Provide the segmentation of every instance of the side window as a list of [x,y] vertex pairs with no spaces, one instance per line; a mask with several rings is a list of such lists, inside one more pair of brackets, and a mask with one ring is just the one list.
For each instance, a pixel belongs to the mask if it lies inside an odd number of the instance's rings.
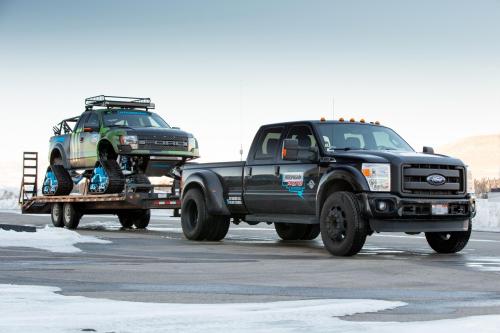
[[83,126],[85,121],[88,116],[88,115],[87,111],[85,114],[84,112],[76,124],[75,127],[73,131],[75,132],[79,130],[82,130],[84,126]]
[[296,125],[291,128],[288,133],[286,139],[297,139],[300,147],[306,148],[310,148],[318,146],[317,145],[317,143],[312,131],[310,127],[305,125]]
[[283,127],[273,128],[265,129],[260,135],[259,139],[257,143],[257,149],[255,153],[254,160],[270,160],[274,159],[278,151],[279,147],[280,138],[283,131]]
[[95,113],[91,113],[89,117],[85,120],[85,124],[84,127],[97,128],[99,128],[99,119],[97,114]]

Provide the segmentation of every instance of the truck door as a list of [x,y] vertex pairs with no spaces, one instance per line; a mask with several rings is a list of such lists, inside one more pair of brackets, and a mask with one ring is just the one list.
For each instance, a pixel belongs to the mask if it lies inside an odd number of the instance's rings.
[[[282,155],[279,154],[278,164],[279,170],[279,180],[280,187],[278,195],[275,197],[273,205],[283,214],[300,214],[315,215],[315,202],[317,187],[319,180],[319,165],[317,161],[286,161],[282,159]],[[300,147],[307,148],[317,147],[317,141],[310,126],[305,124],[300,124],[289,127],[285,139],[297,139]]]
[[263,128],[258,135],[249,154],[244,172],[244,201],[247,208],[250,213],[265,213],[267,214],[278,213],[274,207],[274,199],[280,190],[280,185],[278,181],[278,175],[276,161],[284,128],[283,126]]
[[80,134],[79,139],[79,155],[82,159],[81,167],[88,169],[94,167],[97,160],[97,146],[100,136],[99,132],[100,126],[99,117],[97,113],[93,112],[85,119],[84,123],[83,130]]
[[83,132],[84,124],[85,121],[89,115],[89,112],[84,112],[81,116],[78,122],[77,122],[73,131],[71,134],[70,145],[70,149],[69,154],[70,164],[72,168],[80,168],[83,164],[83,160],[80,154],[80,137]]

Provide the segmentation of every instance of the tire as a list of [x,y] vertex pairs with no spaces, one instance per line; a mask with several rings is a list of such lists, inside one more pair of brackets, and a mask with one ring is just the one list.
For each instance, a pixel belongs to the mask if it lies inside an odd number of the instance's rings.
[[468,242],[470,238],[471,234],[471,224],[469,221],[469,227],[467,231],[455,232],[428,232],[424,234],[429,245],[435,252],[443,254],[455,253],[459,252],[464,249]]
[[206,238],[207,241],[220,241],[225,238],[229,229],[230,223],[230,218],[227,216],[213,216],[211,219],[211,223],[208,230]]
[[358,201],[353,193],[340,191],[331,194],[326,200],[322,208],[320,218],[320,226],[322,239],[325,247],[332,255],[339,256],[351,256],[357,254],[362,248],[366,240],[367,234],[367,221],[362,216],[360,207]]
[[309,224],[308,226],[307,224],[306,230],[304,234],[301,238],[301,240],[313,240],[317,238],[320,233],[320,224]]
[[205,239],[208,235],[210,226],[212,223],[212,216],[208,213],[203,193],[198,188],[188,189],[182,201],[181,214],[181,222],[183,233],[187,239],[200,241]]
[[138,211],[134,214],[133,225],[138,229],[145,229],[149,225],[150,219],[150,211],[151,210],[147,209],[146,210],[142,210]]
[[306,234],[308,225],[304,224],[290,223],[274,223],[275,229],[279,237],[283,240],[289,241],[290,240],[298,240],[303,239],[304,235]]
[[129,229],[134,225],[134,223],[131,212],[130,211],[127,211],[116,214],[118,215],[118,217],[119,221],[122,226],[122,228]]
[[60,228],[64,227],[63,216],[63,205],[60,203],[53,203],[51,209],[51,217],[52,223],[55,227]]
[[[148,177],[144,174],[133,174],[126,178],[126,181],[127,185],[135,184],[140,185],[151,185],[151,183]],[[131,190],[132,192],[139,193],[149,193],[151,190],[151,188],[147,186],[148,187],[137,187]]]
[[69,229],[75,229],[78,227],[80,220],[82,216],[75,208],[73,204],[69,203],[64,203],[63,208],[63,222],[65,227]]

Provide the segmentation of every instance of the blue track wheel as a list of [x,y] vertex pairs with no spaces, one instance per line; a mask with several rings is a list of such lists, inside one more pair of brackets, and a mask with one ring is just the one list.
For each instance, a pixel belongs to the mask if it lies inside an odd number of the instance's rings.
[[71,177],[65,168],[61,165],[50,165],[47,169],[42,188],[42,194],[46,196],[65,195],[70,194],[73,188],[73,183]]
[[118,193],[122,192],[125,184],[125,178],[118,164],[115,160],[103,160],[96,163],[91,175],[88,187],[88,194],[109,194]]

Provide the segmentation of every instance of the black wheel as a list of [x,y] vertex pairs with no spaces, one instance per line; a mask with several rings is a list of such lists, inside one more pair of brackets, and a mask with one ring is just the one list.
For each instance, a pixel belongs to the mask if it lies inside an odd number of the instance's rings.
[[148,186],[141,187],[140,185],[151,185],[151,183],[146,175],[141,173],[142,174],[135,174],[131,175],[126,178],[127,185],[138,185],[140,186],[131,189],[132,192],[141,193],[149,193],[152,189]]
[[309,224],[311,225],[307,225],[304,235],[300,238],[303,240],[313,240],[317,238],[320,233],[320,224]]
[[211,223],[211,216],[208,214],[203,194],[199,189],[193,188],[186,193],[182,201],[181,214],[181,224],[185,237],[190,240],[203,240],[207,237],[209,226]]
[[128,229],[132,227],[134,223],[131,212],[129,211],[125,211],[117,214],[118,216],[119,221],[123,228],[124,228]]
[[283,240],[299,240],[303,238],[307,230],[308,225],[304,224],[290,223],[274,223],[275,229],[279,237]]
[[144,229],[149,225],[150,219],[150,211],[151,210],[147,209],[145,210],[141,210],[136,212],[133,217],[133,222],[134,226],[138,229]]
[[206,240],[211,241],[219,241],[225,238],[229,229],[230,223],[230,218],[226,216],[214,216],[211,218],[211,222],[206,236]]
[[75,208],[73,204],[69,203],[64,203],[63,208],[63,222],[65,227],[69,229],[75,229],[77,228],[79,223],[82,216]]
[[64,227],[63,216],[63,205],[60,203],[53,203],[51,209],[51,219],[54,226],[60,228]]
[[366,240],[367,232],[367,222],[362,216],[358,201],[352,192],[335,192],[328,197],[325,202],[321,211],[320,222],[321,236],[326,249],[332,254],[338,256],[351,256],[357,254],[362,248]]
[[471,234],[471,224],[469,221],[469,227],[467,231],[457,232],[429,232],[425,233],[426,240],[432,249],[438,253],[456,253],[464,249],[468,242]]

